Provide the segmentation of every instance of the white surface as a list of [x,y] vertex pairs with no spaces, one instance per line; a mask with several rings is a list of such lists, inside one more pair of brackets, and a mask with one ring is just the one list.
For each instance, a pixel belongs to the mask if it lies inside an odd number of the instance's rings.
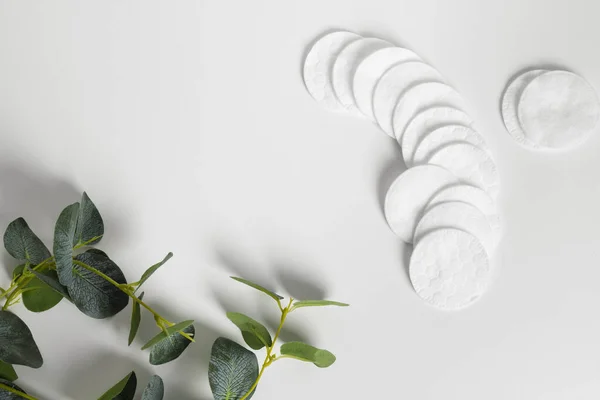
[[[508,80],[520,69],[542,63],[570,66],[596,87],[600,87],[599,3],[587,0],[555,1],[407,0],[256,1],[231,3],[220,1],[37,2],[24,0],[0,2],[0,48],[1,224],[23,214],[46,241],[61,208],[87,189],[106,217],[107,235],[102,246],[118,261],[131,281],[171,249],[175,255],[164,270],[147,282],[146,300],[175,319],[196,318],[200,340],[178,362],[153,369],[137,345],[126,347],[128,312],[111,321],[93,321],[64,304],[46,314],[32,315],[19,307],[14,308],[31,326],[47,363],[41,370],[18,369],[25,386],[48,400],[91,400],[134,367],[143,382],[153,370],[164,376],[169,400],[210,400],[205,358],[216,335],[242,340],[221,309],[244,312],[261,320],[276,317],[271,300],[226,278],[236,272],[283,290],[294,269],[302,280],[319,284],[328,297],[353,304],[349,309],[299,311],[289,322],[292,329],[337,355],[337,363],[325,370],[287,360],[268,368],[254,400],[297,400],[405,398],[419,400],[584,400],[600,398],[600,291],[598,285],[600,136],[594,135],[585,145],[566,153],[539,154],[521,149],[505,131],[500,114],[500,97]],[[380,37],[415,50],[438,69],[469,103],[469,111],[496,160],[503,184],[499,202],[507,233],[497,253],[498,274],[490,291],[476,304],[458,313],[445,313],[426,306],[414,292],[406,273],[410,252],[389,229],[382,214],[381,200],[390,183],[402,170],[398,146],[369,122],[326,112],[307,93],[302,80],[302,62],[310,42],[329,29],[346,29]]]
[[451,143],[460,141],[464,142],[468,142],[485,150],[487,147],[483,138],[479,133],[470,127],[459,125],[445,125],[430,132],[421,139],[413,152],[411,165],[420,165],[427,162],[434,153],[442,147]]

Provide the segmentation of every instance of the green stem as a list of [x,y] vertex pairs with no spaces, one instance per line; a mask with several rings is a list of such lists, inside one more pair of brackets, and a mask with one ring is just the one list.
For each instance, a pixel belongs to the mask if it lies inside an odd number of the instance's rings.
[[36,398],[31,396],[27,394],[17,390],[7,385],[0,383],[0,389],[4,390],[17,395],[25,399],[32,400],[40,400]]
[[288,314],[291,310],[293,299],[294,298],[290,298],[288,306],[285,308],[280,307],[282,311],[281,319],[275,335],[272,341],[272,346],[267,347],[267,351],[266,356],[257,378],[249,390],[240,400],[246,400],[253,392],[257,387],[267,367],[271,365],[277,358],[273,358],[272,355],[274,349],[277,341],[279,337]]
[[[18,279],[14,280],[10,287],[4,292],[0,295],[0,299],[4,297],[7,298],[3,307],[2,306],[2,310],[7,310],[12,304],[13,300],[21,294],[21,287],[28,283],[33,277],[31,273],[29,273],[26,268],[22,275]],[[32,268],[33,270],[38,271],[44,267],[51,261],[52,261],[53,257],[50,257]]]

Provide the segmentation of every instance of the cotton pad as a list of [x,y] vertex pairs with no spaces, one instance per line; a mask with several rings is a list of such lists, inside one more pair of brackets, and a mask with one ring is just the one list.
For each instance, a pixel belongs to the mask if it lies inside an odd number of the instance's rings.
[[463,111],[459,109],[451,107],[433,107],[419,113],[410,121],[399,142],[401,144],[403,157],[407,166],[413,166],[412,160],[414,152],[418,143],[428,134],[438,128],[447,125],[459,125],[470,126],[472,122],[471,118]]
[[497,167],[495,163],[488,152],[470,143],[464,142],[450,144],[440,149],[432,155],[428,161],[429,164],[441,166],[450,171],[464,182],[481,188],[487,192],[495,200],[499,191],[499,177]]
[[454,201],[438,204],[426,209],[423,216],[415,228],[413,243],[417,243],[427,234],[436,230],[444,228],[449,228],[458,229],[469,233],[475,236],[481,243],[489,255],[493,254],[499,238],[495,236],[486,216],[478,209],[472,205],[467,203]]
[[405,63],[399,64],[391,68],[385,73],[377,84],[373,93],[373,108],[375,119],[384,132],[394,138],[394,134],[392,124],[392,118],[395,106],[401,96],[414,85],[425,82],[432,81],[441,82],[443,79],[439,72],[429,65],[419,61],[411,61]]
[[364,59],[376,51],[383,48],[392,46],[390,42],[375,38],[363,38],[352,42],[343,49],[339,54],[333,66],[332,75],[332,85],[335,93],[340,103],[350,112],[356,116],[364,116],[356,106],[352,87],[355,73],[358,66]]
[[544,148],[555,149],[571,148],[583,142],[596,129],[600,115],[600,106],[597,94],[591,85],[578,75],[567,71],[549,71],[533,79],[523,91],[518,106],[518,115],[526,137],[532,142]]
[[392,184],[389,189],[385,198],[384,211],[387,221],[392,231],[406,243],[412,243],[415,226],[421,216],[423,210],[433,196],[444,187],[455,184],[459,181],[452,173],[445,169],[434,165],[425,165],[410,169],[401,174]]
[[446,310],[457,310],[469,306],[479,299],[489,287],[492,275],[488,256],[480,241],[474,236],[466,232],[454,229],[442,229],[428,234],[421,239],[416,245],[411,256],[409,271],[410,279],[417,294],[432,306]]
[[496,202],[492,199],[490,195],[480,188],[462,183],[447,187],[438,192],[430,201],[427,207],[428,209],[442,203],[457,201],[467,203],[472,205],[482,212],[486,217],[498,241],[502,234],[502,230],[501,223]]
[[540,69],[536,70],[531,70],[520,75],[511,82],[509,84],[505,90],[502,100],[502,114],[504,123],[510,135],[520,144],[526,147],[538,147],[534,143],[527,139],[519,121],[517,107],[523,92],[527,85],[535,78],[547,72],[547,70]]
[[409,61],[413,61],[420,60],[419,56],[410,50],[398,47],[391,47],[378,50],[363,60],[358,66],[354,75],[353,84],[353,92],[357,107],[367,117],[374,120],[373,107],[373,92],[378,82],[386,71],[395,65]]
[[469,142],[483,149],[485,146],[485,142],[483,138],[480,134],[470,127],[459,125],[447,125],[436,129],[425,135],[417,145],[412,158],[411,165],[420,165],[427,162],[431,155],[444,146],[453,142]]
[[331,75],[333,66],[338,54],[349,44],[361,38],[360,36],[354,33],[345,31],[338,31],[326,35],[321,38],[314,44],[306,57],[303,72],[303,76],[306,87],[311,96],[325,108],[330,111],[344,111],[345,109],[339,102],[334,92],[331,79]]
[[440,106],[445,105],[460,109],[464,106],[462,98],[453,88],[446,84],[441,82],[425,82],[416,85],[408,89],[400,98],[395,106],[392,121],[392,125],[395,137],[400,140],[408,124],[418,113],[434,106]]

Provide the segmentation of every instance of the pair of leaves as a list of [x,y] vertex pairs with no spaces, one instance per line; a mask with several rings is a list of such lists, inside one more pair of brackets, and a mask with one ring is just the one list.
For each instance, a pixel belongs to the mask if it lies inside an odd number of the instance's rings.
[[[27,283],[21,286],[22,292],[22,298],[24,306],[29,310],[37,313],[46,311],[54,307],[63,299],[63,295],[44,282],[50,280],[57,283],[58,277],[56,271],[48,270],[48,271],[39,272],[35,276],[31,277]],[[13,273],[13,279],[16,279],[24,273],[25,269],[25,265],[21,265],[16,267]],[[44,276],[43,280],[37,277],[40,275]]]
[[241,313],[228,312],[227,317],[239,328],[246,343],[254,350],[259,350],[266,346],[268,347],[272,346],[272,339],[270,334],[266,327],[257,321]]
[[[0,400],[23,400],[23,397],[19,395],[9,391],[3,388],[0,388]],[[21,388],[9,380],[4,379],[0,378],[0,384],[4,385],[22,393],[25,394],[27,393]]]
[[317,348],[301,342],[289,342],[282,345],[280,349],[282,355],[288,357],[307,362],[311,362],[321,368],[326,368],[332,365],[336,361],[336,357],[330,352],[326,350]]
[[[135,372],[132,371],[99,398],[98,400],[132,400],[134,397],[137,385],[137,378]],[[151,377],[151,378],[142,395],[142,400],[162,400],[164,396],[164,384],[162,380],[159,376],[155,375]]]
[[6,363],[13,364],[23,365],[35,368],[41,367],[43,363],[43,359],[32,335],[26,324],[16,315],[8,311],[0,311],[0,360]]
[[[259,367],[256,355],[252,352],[232,341],[226,338],[220,337],[214,343],[212,348],[208,374],[212,393],[215,400],[239,400],[251,389],[259,374]],[[247,399],[253,398],[254,391]]]
[[187,348],[191,342],[179,333],[181,331],[193,338],[195,334],[195,328],[192,320],[187,320],[169,327],[162,331],[145,344],[141,350],[151,348],[149,360],[152,365],[161,365],[177,359]]

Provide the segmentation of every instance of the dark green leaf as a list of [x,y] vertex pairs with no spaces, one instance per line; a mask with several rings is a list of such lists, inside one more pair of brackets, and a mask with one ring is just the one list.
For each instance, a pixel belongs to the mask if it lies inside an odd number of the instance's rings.
[[311,362],[322,369],[330,366],[336,361],[336,357],[333,354],[326,350],[316,348],[307,344],[300,342],[290,342],[281,346],[281,354],[296,359],[307,362]]
[[[74,304],[85,314],[93,318],[101,319],[110,317],[115,315],[126,307],[129,301],[129,296],[99,275],[75,263],[76,264],[72,264],[73,276],[72,283],[67,286],[68,292],[71,297]],[[107,257],[96,252],[88,252],[90,251],[75,256],[76,261],[87,265],[106,275],[119,284],[125,284],[127,283],[122,271],[114,262]]]
[[132,371],[120,381],[101,396],[98,400],[132,400],[135,394],[137,383],[136,373]]
[[[64,297],[43,281],[39,279],[36,274],[23,288],[24,292],[22,293],[23,305],[29,310],[33,312],[44,312],[56,306]],[[47,270],[38,274],[46,276],[49,279],[58,283],[58,276],[55,270]]]
[[[252,352],[232,341],[226,338],[220,337],[213,343],[208,373],[211,390],[215,400],[239,400],[251,389],[258,376],[259,370],[258,361],[256,355]],[[246,398],[249,399],[254,395],[254,392]]]
[[240,330],[246,343],[254,350],[259,350],[266,346],[272,346],[272,338],[268,331],[262,324],[251,318],[241,313],[228,312],[227,316]]
[[9,224],[4,235],[4,245],[9,254],[16,259],[24,261],[28,261],[32,264],[36,265],[51,257],[51,253],[40,239],[33,232],[23,218],[18,218]]
[[194,320],[187,320],[176,324],[166,329],[167,332],[162,331],[145,344],[141,349],[144,350],[153,346],[164,339],[165,339],[172,334],[183,330],[193,324]]
[[60,283],[65,286],[70,286],[74,279],[72,258],[73,254],[73,245],[77,223],[79,208],[79,203],[75,203],[66,207],[61,213],[56,223],[54,235],[54,244],[53,248],[56,265]]
[[0,379],[4,379],[10,381],[14,381],[18,379],[18,376],[13,367],[11,364],[0,361]]
[[28,366],[34,368],[42,367],[43,359],[36,344],[31,332],[25,323],[16,315],[8,311],[0,311],[0,360],[8,363]]
[[97,208],[85,192],[84,191],[81,201],[78,214],[76,229],[73,242],[72,241],[73,246],[79,246],[84,244],[89,245],[95,244],[99,242],[104,234],[104,225],[103,220]]
[[[138,302],[134,301],[132,306],[132,310],[131,323],[129,337],[128,341],[128,345],[131,345],[137,334],[141,320],[140,306]],[[143,300],[144,292],[143,292],[138,296],[139,300]]]
[[283,299],[283,297],[259,285],[247,280],[237,277],[230,277],[233,279],[237,281],[245,284],[266,294],[271,297],[275,300],[278,301],[282,299]]
[[[170,334],[170,337],[165,338],[153,346],[151,350],[149,359],[151,365],[161,365],[177,359],[185,350],[191,342],[186,338],[177,332]],[[193,338],[195,334],[195,329],[193,325],[190,325],[182,331]]]
[[303,301],[296,301],[293,305],[293,309],[305,307],[310,307],[329,306],[333,306],[346,307],[350,305],[348,304],[334,301],[324,300],[305,300]]
[[[0,400],[23,400],[23,397],[14,393],[10,392],[4,388],[0,388]],[[0,384],[9,387],[18,391],[25,394],[27,393],[21,388],[15,384],[8,380],[2,379],[0,379]]]
[[144,272],[139,282],[139,284],[136,290],[140,288],[144,282],[148,280],[155,272],[171,258],[172,258],[173,254],[172,252],[169,252],[165,258],[160,262],[158,263],[153,265]]
[[87,253],[96,254],[103,256],[107,258],[109,258],[109,256],[103,251],[99,249],[93,248],[91,248],[86,250]]
[[162,379],[157,375],[151,376],[151,378],[142,395],[142,400],[162,400],[164,396],[164,384]]
[[54,278],[53,275],[47,275],[43,273],[40,273],[31,269],[28,270],[35,275],[37,279],[43,282],[63,297],[70,301],[72,301],[67,291],[67,288],[62,285],[58,280],[57,275]]

